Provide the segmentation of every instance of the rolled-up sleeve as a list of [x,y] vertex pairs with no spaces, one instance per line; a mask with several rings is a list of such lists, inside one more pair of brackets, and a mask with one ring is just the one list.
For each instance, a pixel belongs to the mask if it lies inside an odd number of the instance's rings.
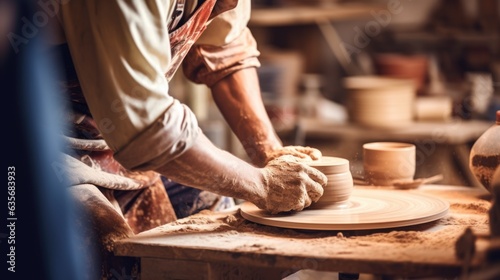
[[240,69],[251,67],[260,67],[258,57],[261,53],[258,51],[256,42],[247,25],[250,18],[251,8],[251,0],[240,0],[235,8],[219,15],[212,20],[203,34],[189,52],[186,58],[183,62],[183,69],[185,76],[194,82],[204,84],[211,86],[224,77]]
[[86,101],[103,137],[115,154],[115,158],[125,167],[131,169],[154,169],[181,154],[189,148],[195,140],[199,132],[198,124],[191,110],[168,94],[168,82],[164,75],[171,60],[170,45],[167,23],[172,1],[119,0],[115,1],[89,0],[69,1],[62,6],[62,23],[75,67]]

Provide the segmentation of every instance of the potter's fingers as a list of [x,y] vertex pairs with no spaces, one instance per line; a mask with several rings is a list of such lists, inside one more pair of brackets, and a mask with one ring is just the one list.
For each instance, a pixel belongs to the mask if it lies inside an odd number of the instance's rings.
[[308,167],[304,170],[306,170],[307,178],[303,181],[307,195],[314,202],[315,202],[323,195],[324,189],[323,187],[326,186],[327,179],[325,175],[316,169],[309,167]]
[[282,151],[283,153],[289,155],[303,159],[312,159],[306,154],[301,152],[294,149],[287,149]]
[[327,179],[326,175],[317,169],[309,166],[306,166],[305,171],[310,178],[316,182],[317,182],[322,186],[326,186],[327,182],[328,179]]
[[320,159],[322,156],[322,152],[317,149],[309,147],[299,146],[292,146],[291,148],[299,152],[300,153],[307,155],[312,159],[315,160]]
[[317,149],[311,148],[311,153],[310,151],[309,155],[313,160],[317,160],[321,158],[322,156],[322,155],[321,151]]
[[323,194],[324,190],[324,186],[326,186],[327,182],[327,177],[323,173],[316,169],[311,167],[307,166],[306,171],[310,179],[306,182],[306,190],[308,195],[313,202],[316,202]]
[[298,201],[292,209],[294,211],[301,211],[305,208],[306,198],[307,197],[309,197],[305,194],[301,196]]
[[308,197],[310,198],[312,202],[315,202],[319,200],[323,194],[324,193],[324,189],[323,186],[316,182],[312,182],[311,184],[306,185]]
[[305,197],[304,208],[310,207],[309,206],[312,204],[312,200],[309,194],[309,192]]
[[295,156],[285,153],[281,153],[278,157],[279,160],[293,162],[298,162],[297,156],[296,158]]

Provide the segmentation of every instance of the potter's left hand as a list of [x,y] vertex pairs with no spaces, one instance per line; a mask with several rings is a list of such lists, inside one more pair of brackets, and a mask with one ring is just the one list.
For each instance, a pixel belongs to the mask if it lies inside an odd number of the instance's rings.
[[320,159],[322,156],[322,152],[317,149],[306,146],[286,146],[274,150],[268,153],[267,154],[267,159],[266,163],[281,156],[286,155],[290,155],[296,157],[300,161],[310,161]]

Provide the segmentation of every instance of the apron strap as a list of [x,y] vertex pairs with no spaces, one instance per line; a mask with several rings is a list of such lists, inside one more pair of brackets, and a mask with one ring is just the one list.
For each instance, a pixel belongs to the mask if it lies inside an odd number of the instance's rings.
[[185,7],[185,0],[177,0],[176,3],[174,11],[173,10],[171,21],[168,28],[169,28],[170,31],[173,31],[177,26],[181,20],[182,19]]

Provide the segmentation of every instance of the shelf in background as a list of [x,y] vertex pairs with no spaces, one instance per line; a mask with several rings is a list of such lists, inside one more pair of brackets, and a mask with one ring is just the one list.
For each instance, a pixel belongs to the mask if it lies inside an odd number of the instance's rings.
[[254,26],[281,26],[307,24],[313,24],[319,21],[334,21],[356,19],[370,16],[370,12],[386,7],[378,5],[344,4],[333,4],[326,6],[290,6],[267,8],[253,8],[249,25]]

